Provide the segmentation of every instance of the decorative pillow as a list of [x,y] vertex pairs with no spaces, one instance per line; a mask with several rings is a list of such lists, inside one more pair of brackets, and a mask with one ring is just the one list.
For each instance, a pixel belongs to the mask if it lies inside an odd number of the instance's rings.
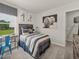
[[25,32],[29,31],[27,30],[29,29],[24,29],[22,26],[21,31],[22,29],[22,33]]
[[22,28],[21,27],[22,33],[23,34],[33,33],[34,30],[29,28],[30,29],[26,29]]
[[24,35],[29,35],[29,33],[21,33]]
[[28,29],[29,34],[30,33],[33,33],[33,29]]
[[22,34],[25,33],[29,32],[26,30],[28,29],[25,30],[22,28],[21,27]]

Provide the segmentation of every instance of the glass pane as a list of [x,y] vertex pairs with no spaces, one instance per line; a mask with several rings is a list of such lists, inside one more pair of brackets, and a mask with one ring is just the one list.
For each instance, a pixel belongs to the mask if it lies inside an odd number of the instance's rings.
[[6,14],[0,13],[0,35],[5,35],[14,34],[14,29],[16,25],[16,16]]

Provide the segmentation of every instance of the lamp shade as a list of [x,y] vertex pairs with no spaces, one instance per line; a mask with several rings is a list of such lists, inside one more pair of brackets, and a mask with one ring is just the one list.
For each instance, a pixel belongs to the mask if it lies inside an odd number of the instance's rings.
[[79,16],[75,17],[74,18],[74,23],[79,23]]

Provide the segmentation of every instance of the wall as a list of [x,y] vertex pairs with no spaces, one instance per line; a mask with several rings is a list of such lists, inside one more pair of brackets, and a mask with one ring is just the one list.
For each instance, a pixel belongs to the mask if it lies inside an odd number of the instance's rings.
[[72,38],[73,34],[78,34],[78,23],[74,23],[74,17],[75,17],[79,16],[79,10],[77,10],[75,11],[68,12],[66,18],[67,16],[66,25],[67,23],[66,28],[66,33],[67,37],[66,37],[68,41],[72,41],[73,36]]
[[[42,13],[36,14],[36,18],[35,23],[36,24],[35,27],[38,26],[40,30],[40,32],[44,33],[49,35],[51,39],[51,42],[62,46],[65,46],[65,25],[62,24],[65,24],[65,20],[62,19],[64,18],[60,18],[66,16],[62,14],[64,13],[64,12],[57,9],[56,9],[54,10],[47,11]],[[48,30],[46,27],[46,29],[42,27],[44,26],[42,22],[42,17],[45,16],[50,15],[54,15],[52,14],[57,14],[58,16],[58,18],[57,23],[54,24],[52,28],[48,28]]]
[[[57,8],[56,8],[46,11],[36,14],[35,18],[36,17],[37,18],[33,21],[35,21],[35,27],[38,26],[40,30],[40,32],[45,33],[49,35],[51,39],[51,42],[58,45],[65,46],[66,41],[65,43],[66,37],[66,12],[73,11],[74,10],[78,10],[79,8],[79,2],[78,4],[79,1],[78,1],[71,3]],[[45,29],[43,27],[42,18],[43,16],[54,15],[52,14],[57,14],[58,16],[57,22],[54,26],[53,24],[53,28]]]
[[[18,19],[19,17],[18,23],[21,24],[22,23],[23,24],[30,23],[31,24],[33,22],[28,20],[30,16],[32,16],[32,13],[27,11],[27,10],[22,9],[18,9]],[[26,16],[24,17],[25,21],[23,21],[21,15],[24,14]],[[32,17],[32,18],[33,18],[34,17]],[[31,18],[31,20],[32,20],[32,19]]]
[[[33,13],[30,12],[26,10],[19,8],[18,9],[18,13],[16,25],[16,32],[14,33],[19,34],[19,30],[18,32],[19,28],[19,26],[17,25],[22,24],[33,24],[33,19],[32,21],[33,17]],[[21,16],[24,12],[25,18],[24,16],[25,21],[24,22]],[[28,20],[30,16],[32,16],[32,20],[31,18],[29,22]]]

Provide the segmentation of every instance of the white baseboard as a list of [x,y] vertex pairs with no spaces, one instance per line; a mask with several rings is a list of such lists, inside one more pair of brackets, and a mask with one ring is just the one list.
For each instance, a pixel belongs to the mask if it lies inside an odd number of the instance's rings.
[[65,47],[65,44],[61,44],[56,42],[50,42],[53,44],[58,45],[64,47]]

